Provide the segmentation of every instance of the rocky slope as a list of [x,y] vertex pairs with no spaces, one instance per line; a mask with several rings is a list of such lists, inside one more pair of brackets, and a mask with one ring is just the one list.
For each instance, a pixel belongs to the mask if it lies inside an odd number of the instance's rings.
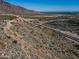
[[[59,33],[54,30],[42,25],[44,20],[42,21],[37,20],[39,19],[25,19],[18,16],[14,17],[15,16],[11,17],[13,16],[7,16],[6,17],[3,14],[0,18],[1,18],[0,21],[0,59],[2,58],[3,59],[79,59],[79,44],[69,40],[65,37]],[[2,18],[3,15],[3,20]],[[7,17],[9,18],[5,18]]]

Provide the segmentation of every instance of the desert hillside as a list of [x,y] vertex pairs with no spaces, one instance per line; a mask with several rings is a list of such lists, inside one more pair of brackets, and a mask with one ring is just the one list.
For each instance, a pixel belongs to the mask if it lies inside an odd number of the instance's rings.
[[79,13],[77,14],[60,14],[62,13],[56,14],[58,13],[54,14],[44,13],[44,12],[40,14],[41,13],[31,10],[18,6],[14,5],[4,1],[5,0],[0,0],[0,59],[79,59]]
[[63,35],[57,31],[54,31],[56,30],[50,28],[45,25],[44,24],[45,20],[41,21],[43,20],[34,19],[30,19],[22,18],[18,16],[2,15],[0,15],[0,58],[3,59],[79,59],[79,44],[77,42],[69,40],[69,38]]

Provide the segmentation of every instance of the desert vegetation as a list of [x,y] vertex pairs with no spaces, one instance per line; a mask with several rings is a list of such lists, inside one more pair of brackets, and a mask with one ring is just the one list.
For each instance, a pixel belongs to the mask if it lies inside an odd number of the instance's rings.
[[12,20],[18,17],[12,15],[6,14],[8,15],[0,15],[0,20]]
[[[44,56],[42,55],[42,57],[47,58],[48,58],[50,57],[46,54],[51,54],[52,57],[53,53],[55,56],[56,54],[58,58],[63,59],[71,59],[78,58],[79,51],[78,50],[78,46],[75,45],[76,43],[67,39],[67,38],[58,32],[57,32],[54,30],[42,25],[41,26],[39,21],[38,25],[36,21],[35,23],[34,20],[30,22],[29,21],[25,21],[17,22],[18,25],[16,27],[16,23],[13,23],[13,27],[11,27],[11,31],[12,29],[13,31],[18,33],[18,34],[22,36],[22,38],[25,42],[29,42],[27,43],[32,46],[32,48],[37,50],[39,53],[39,49],[41,49],[41,52],[42,50],[45,55]],[[38,55],[39,58],[40,54],[40,53],[36,54]],[[42,51],[41,53],[42,54]],[[49,57],[46,57],[47,56]]]

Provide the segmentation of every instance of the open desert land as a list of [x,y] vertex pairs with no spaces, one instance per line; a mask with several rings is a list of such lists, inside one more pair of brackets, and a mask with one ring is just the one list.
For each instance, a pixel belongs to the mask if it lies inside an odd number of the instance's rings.
[[[49,4],[48,3],[51,3],[51,2],[48,1],[47,3],[48,4],[43,6],[42,6],[44,3],[39,7],[38,6],[34,4],[35,6],[33,7],[31,8],[34,8],[34,10],[33,10],[26,8],[26,6],[30,7],[33,5],[29,4],[29,3],[33,2],[29,0],[24,1],[22,0],[21,1],[19,0],[13,1],[15,0],[0,0],[0,59],[79,59],[79,12],[45,12],[41,11],[43,12],[36,10],[35,12],[35,9],[37,9],[43,8],[45,11],[45,8],[50,9],[46,7],[48,6],[47,5],[51,5]],[[44,1],[42,0],[36,0],[36,1],[37,2],[39,1],[39,3],[36,3],[36,4],[42,3]],[[25,3],[25,6],[21,7],[21,5],[24,5]],[[34,3],[36,2],[35,1],[35,0],[33,0],[34,2]],[[37,8],[35,8],[35,7],[36,6],[38,7]],[[74,11],[76,8],[74,9],[73,7]],[[17,5],[20,4],[19,6]],[[52,1],[54,0],[50,0]],[[54,7],[53,9],[55,9]],[[52,5],[53,3],[51,4]],[[27,4],[29,5],[26,5]]]
[[[0,15],[0,58],[3,59],[79,59],[79,38],[78,38],[79,36],[78,36],[75,31],[74,34],[71,32],[67,30],[67,32],[62,30],[62,29],[58,27],[59,28],[56,28],[49,26],[49,22],[52,22],[56,20],[59,25],[58,21],[59,17],[52,17],[52,20],[48,20],[42,17],[42,20],[38,18],[34,19],[36,18],[23,18],[19,16],[11,15]],[[71,16],[70,18],[72,18]],[[78,37],[76,37],[77,35]],[[70,34],[72,35],[69,35]]]

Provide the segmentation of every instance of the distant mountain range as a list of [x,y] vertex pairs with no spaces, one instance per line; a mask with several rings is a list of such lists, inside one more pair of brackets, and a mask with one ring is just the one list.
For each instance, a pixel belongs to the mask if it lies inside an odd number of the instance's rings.
[[79,11],[73,11],[71,12],[67,11],[61,11],[63,12],[58,11],[60,12],[56,11],[58,12],[52,11],[54,12],[50,11],[52,12],[42,12],[40,13],[51,14],[79,14]]
[[51,14],[49,15],[54,14],[79,14],[79,12],[39,12],[32,10],[30,10],[26,8],[19,6],[17,6],[13,4],[7,2],[3,0],[0,0],[0,14],[10,14],[23,15],[40,15],[40,14],[44,15],[48,15]]
[[0,14],[13,14],[26,15],[31,15],[40,14],[40,13],[33,10],[31,10],[18,6],[11,4],[3,0],[0,0]]

